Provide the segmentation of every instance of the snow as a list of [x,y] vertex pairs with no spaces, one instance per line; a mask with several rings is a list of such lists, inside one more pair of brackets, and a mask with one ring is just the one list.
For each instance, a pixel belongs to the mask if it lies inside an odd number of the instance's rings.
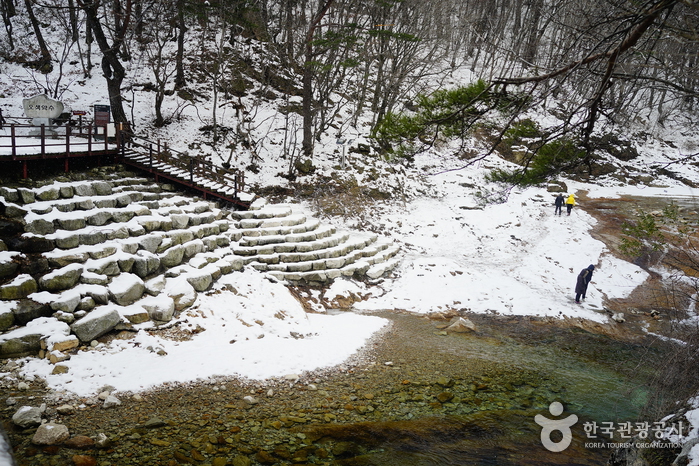
[[[492,157],[462,171],[442,154],[429,152],[419,155],[405,178],[407,200],[375,208],[373,219],[402,249],[401,262],[393,277],[376,286],[344,279],[336,280],[325,293],[326,298],[355,294],[369,298],[355,304],[354,313],[308,314],[285,286],[252,269],[223,276],[209,293],[197,294],[183,277],[162,284],[171,296],[173,289],[197,301],[170,324],[191,337],[180,342],[153,331],[153,322],[138,325],[134,338],[97,345],[60,363],[69,368],[68,373],[52,374],[54,367],[47,359],[23,358],[22,374],[27,378],[42,377],[52,389],[72,395],[94,396],[107,384],[122,392],[137,392],[162,386],[234,376],[260,380],[342,365],[390,325],[389,320],[368,314],[376,310],[399,309],[421,314],[457,309],[484,314],[522,315],[583,318],[605,323],[604,299],[625,298],[648,277],[645,270],[613,256],[605,245],[591,236],[596,220],[584,211],[584,201],[568,216],[554,217],[553,196],[541,187],[510,191],[504,204],[481,205],[479,194],[486,168],[505,163]],[[289,123],[277,110],[277,102],[261,102],[249,127],[261,158],[275,163],[260,163],[260,173],[248,173],[248,182],[270,186],[284,183],[276,174],[285,170],[279,159],[285,127],[297,129],[296,139],[300,141],[298,115],[291,113]],[[565,179],[569,193],[586,193],[587,197],[612,199],[630,195],[692,200],[697,192],[670,179],[655,179],[653,185],[624,183],[610,178],[587,183]],[[687,148],[697,147],[699,136],[657,130],[662,139],[647,141],[638,159],[628,163],[642,174],[652,165],[683,158]],[[203,137],[196,128],[208,123],[206,106],[186,105],[170,125],[160,129],[156,137],[179,149]],[[37,93],[35,88],[16,84],[29,71],[8,62],[0,75],[0,95],[7,96],[2,103],[5,117],[21,115],[21,99]],[[93,78],[79,80],[66,89],[61,100],[70,108],[87,108],[106,99],[104,78],[95,73]],[[317,173],[331,174],[338,149],[335,135],[325,134],[317,146]],[[133,90],[134,126],[146,131],[152,119],[151,93]],[[68,335],[68,325],[48,317],[34,320],[12,335],[36,332],[58,336]],[[577,274],[591,263],[596,267],[584,306],[573,303],[573,290]],[[366,144],[362,119],[355,128],[343,123],[343,137]],[[669,168],[697,183],[699,178],[690,165],[677,164]],[[148,80],[135,61],[126,63],[129,79]],[[7,126],[0,130],[0,154],[10,154],[8,142],[11,129]],[[225,106],[218,115],[221,124],[234,126],[239,122]],[[469,82],[472,74],[463,68],[452,74],[452,83]],[[165,102],[165,114],[175,115],[183,102],[173,98]],[[62,220],[81,216],[81,212],[63,213],[55,209],[47,218]],[[249,162],[249,154],[232,154],[232,166],[245,167]],[[689,412],[695,437],[699,428],[699,409]],[[221,163],[229,153],[213,147],[214,162]],[[106,287],[80,284],[79,289],[105,293]],[[19,145],[35,145],[38,140],[23,135]],[[691,461],[699,464],[699,446],[693,448]],[[35,202],[36,209],[65,201]],[[9,261],[14,253],[0,252],[0,261]],[[14,304],[0,302],[0,313],[9,310]],[[75,255],[93,250],[86,247],[71,250]],[[106,306],[90,313],[94,316],[113,308]],[[29,276],[21,275],[11,283],[17,285]],[[59,151],[63,145],[48,146],[46,151]],[[379,176],[376,184],[394,182]],[[197,203],[191,203],[186,210],[196,212]],[[76,234],[60,231],[53,238]],[[48,299],[44,293],[37,293],[31,298]],[[20,147],[18,155],[31,151]],[[27,221],[39,217],[30,212]],[[203,143],[198,151],[210,150]],[[348,163],[355,157],[347,151]],[[246,100],[247,109],[255,106]]]
[[183,328],[199,329],[189,341],[172,341],[151,334],[146,330],[139,331],[133,339],[119,340],[79,353],[63,363],[71,369],[65,374],[51,375],[54,366],[36,358],[27,358],[22,373],[44,377],[52,388],[82,396],[95,395],[104,385],[111,385],[119,391],[137,392],[157,387],[167,383],[179,383],[228,376],[242,376],[257,380],[294,374],[340,364],[362,347],[365,341],[387,324],[386,319],[350,313],[331,316],[305,313],[303,309],[282,284],[269,281],[256,271],[224,276],[217,284],[217,289],[230,291],[200,297],[197,307],[184,312]]

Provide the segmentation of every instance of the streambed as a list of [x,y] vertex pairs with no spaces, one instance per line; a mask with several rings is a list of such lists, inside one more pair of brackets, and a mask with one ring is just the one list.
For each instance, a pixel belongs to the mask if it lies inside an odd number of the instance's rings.
[[[392,320],[390,330],[370,344],[367,352],[343,367],[306,376],[298,380],[280,379],[266,384],[223,379],[182,386],[170,386],[134,397],[122,395],[123,405],[105,411],[93,400],[81,400],[86,406],[74,414],[60,418],[74,435],[94,436],[103,432],[111,440],[106,448],[37,447],[30,443],[31,429],[23,431],[5,422],[20,465],[69,465],[75,455],[92,457],[97,465],[163,465],[194,464],[242,466],[256,464],[428,465],[463,464],[603,464],[610,450],[585,447],[584,422],[634,421],[646,397],[645,381],[650,375],[641,363],[663,358],[663,348],[642,340],[620,341],[554,320],[472,315],[477,332],[450,335],[439,329],[443,323],[412,315],[389,312],[379,314]],[[540,427],[533,421],[536,413],[551,417],[547,407],[556,400],[565,406],[563,417],[574,413],[580,420],[573,427],[573,444],[562,453],[552,453],[541,446]],[[39,386],[27,393],[3,391],[2,397],[42,396]],[[2,418],[8,422],[13,410],[5,407]],[[244,402],[245,395],[255,397],[255,403]]]

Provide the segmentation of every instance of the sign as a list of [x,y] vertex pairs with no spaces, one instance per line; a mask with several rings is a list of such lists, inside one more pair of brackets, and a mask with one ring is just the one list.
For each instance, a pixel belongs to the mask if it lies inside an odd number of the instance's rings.
[[83,110],[73,110],[72,113],[72,115],[77,116],[83,116],[87,114],[87,112]]
[[94,105],[94,121],[95,125],[100,126],[106,126],[110,121],[110,105]]
[[24,111],[26,116],[32,118],[47,118],[49,119],[58,118],[64,110],[64,105],[59,101],[53,100],[44,94],[40,94],[23,100]]

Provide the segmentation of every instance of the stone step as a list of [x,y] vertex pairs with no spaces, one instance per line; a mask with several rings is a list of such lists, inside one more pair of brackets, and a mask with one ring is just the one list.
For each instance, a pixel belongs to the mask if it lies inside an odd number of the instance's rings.
[[296,226],[305,223],[307,220],[306,216],[302,214],[292,214],[287,216],[262,219],[253,218],[240,220],[238,224],[239,228],[243,229],[262,228],[267,228],[285,226]]
[[264,271],[301,272],[316,270],[339,269],[354,262],[374,255],[379,251],[388,247],[388,243],[379,247],[369,246],[376,240],[376,236],[362,238],[353,238],[337,246],[312,252],[298,253],[275,254],[266,256],[257,256],[246,261],[250,266],[258,270]]
[[331,226],[323,226],[314,230],[291,234],[283,235],[270,235],[249,237],[244,235],[242,239],[240,240],[239,245],[243,247],[261,246],[263,245],[285,243],[297,243],[313,241],[324,238],[336,233],[336,229]]
[[349,237],[348,233],[343,232],[341,233],[336,233],[324,238],[300,243],[283,243],[249,247],[237,246],[232,248],[234,253],[238,255],[251,257],[252,256],[261,256],[275,254],[297,252],[310,252],[333,247],[346,241]]
[[257,210],[237,211],[231,213],[231,217],[235,220],[252,219],[266,219],[278,217],[285,217],[292,214],[292,207],[285,205],[274,205],[272,206],[266,206],[263,208]]
[[285,226],[262,228],[238,229],[241,238],[246,237],[273,236],[296,234],[303,233],[315,230],[320,226],[320,220],[312,218],[306,220],[306,222],[300,224],[289,226]]

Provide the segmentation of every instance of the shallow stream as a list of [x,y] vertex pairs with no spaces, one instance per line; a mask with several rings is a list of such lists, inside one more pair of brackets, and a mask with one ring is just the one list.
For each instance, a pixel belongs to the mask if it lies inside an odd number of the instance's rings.
[[[61,417],[73,436],[106,434],[110,441],[106,448],[40,447],[31,444],[33,429],[21,430],[11,425],[12,407],[4,408],[3,418],[20,465],[71,465],[75,455],[90,456],[100,466],[203,464],[215,466],[246,466],[259,464],[396,465],[604,465],[610,449],[586,447],[587,442],[602,442],[605,438],[587,439],[583,426],[585,422],[612,423],[635,421],[646,397],[645,383],[652,375],[646,363],[657,363],[664,351],[650,341],[620,341],[554,320],[474,315],[475,332],[454,335],[439,329],[446,323],[412,315],[388,312],[381,314],[394,322],[388,332],[370,344],[366,354],[338,369],[311,374],[295,382],[282,379],[267,383],[223,379],[182,386],[170,386],[137,396],[120,395],[123,405],[107,410],[88,400],[79,400],[87,406],[72,415]],[[556,454],[542,447],[540,426],[533,421],[537,413],[553,420],[578,415],[571,446]],[[43,397],[41,387],[34,387],[28,392],[1,390],[0,397]],[[549,413],[549,405],[556,400],[566,409],[558,418]],[[245,396],[256,397],[254,405],[242,401]],[[550,440],[558,442],[561,435],[554,431]]]

